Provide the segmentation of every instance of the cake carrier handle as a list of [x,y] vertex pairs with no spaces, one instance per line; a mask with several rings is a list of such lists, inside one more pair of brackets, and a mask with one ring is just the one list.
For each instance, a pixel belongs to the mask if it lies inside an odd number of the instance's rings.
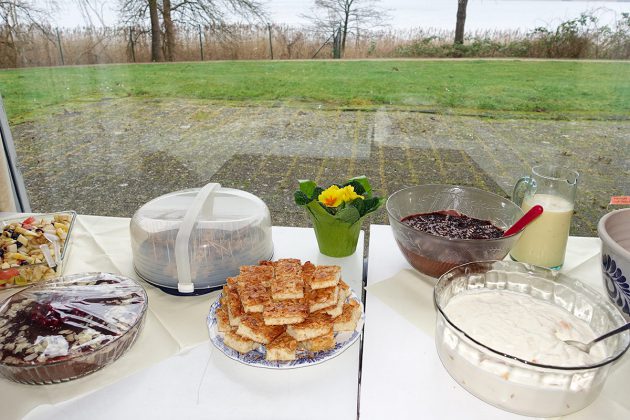
[[211,216],[212,212],[214,196],[214,192],[221,187],[219,183],[207,183],[199,192],[193,201],[191,206],[186,213],[176,237],[175,248],[175,257],[178,279],[178,291],[181,293],[194,293],[194,285],[192,281],[189,248],[189,243],[191,234],[200,213],[205,209],[208,211],[207,216]]

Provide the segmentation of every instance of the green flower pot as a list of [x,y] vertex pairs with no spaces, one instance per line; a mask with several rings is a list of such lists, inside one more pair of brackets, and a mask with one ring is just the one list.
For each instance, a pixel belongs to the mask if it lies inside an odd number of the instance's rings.
[[317,240],[320,252],[324,255],[332,257],[346,257],[352,255],[356,249],[361,228],[362,218],[351,224],[335,218],[327,214],[315,214],[307,207],[313,226]]

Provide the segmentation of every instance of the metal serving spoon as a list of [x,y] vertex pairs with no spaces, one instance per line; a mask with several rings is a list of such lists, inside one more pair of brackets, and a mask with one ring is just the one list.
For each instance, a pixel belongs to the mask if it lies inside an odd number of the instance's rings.
[[44,232],[44,237],[53,245],[55,266],[60,264],[61,262],[61,258],[60,254],[61,250],[59,242],[59,239],[57,235],[46,232]]
[[575,347],[588,354],[592,346],[596,343],[609,337],[630,329],[630,323],[626,323],[626,324],[616,329],[602,335],[587,343],[582,342],[573,340],[564,340],[565,343]]

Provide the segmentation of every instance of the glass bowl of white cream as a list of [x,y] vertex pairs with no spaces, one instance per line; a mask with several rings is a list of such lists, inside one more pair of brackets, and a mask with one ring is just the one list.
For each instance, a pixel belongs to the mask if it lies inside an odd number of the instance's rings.
[[622,314],[600,293],[579,281],[554,271],[511,261],[472,262],[459,266],[442,275],[435,287],[434,296],[437,309],[436,344],[439,357],[449,374],[463,387],[478,398],[505,410],[529,416],[548,417],[562,416],[579,410],[592,403],[599,394],[614,362],[624,355],[630,345],[630,332],[625,332],[598,343],[587,354],[565,343],[564,339],[586,342],[625,323]]

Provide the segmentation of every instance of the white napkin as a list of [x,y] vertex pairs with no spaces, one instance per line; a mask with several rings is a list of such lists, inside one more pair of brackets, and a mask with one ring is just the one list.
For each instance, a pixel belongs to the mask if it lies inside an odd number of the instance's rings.
[[367,304],[369,307],[369,299],[375,297],[382,301],[418,328],[429,335],[434,336],[436,317],[436,312],[433,300],[433,289],[437,280],[411,269],[405,269],[390,278],[367,287]]

